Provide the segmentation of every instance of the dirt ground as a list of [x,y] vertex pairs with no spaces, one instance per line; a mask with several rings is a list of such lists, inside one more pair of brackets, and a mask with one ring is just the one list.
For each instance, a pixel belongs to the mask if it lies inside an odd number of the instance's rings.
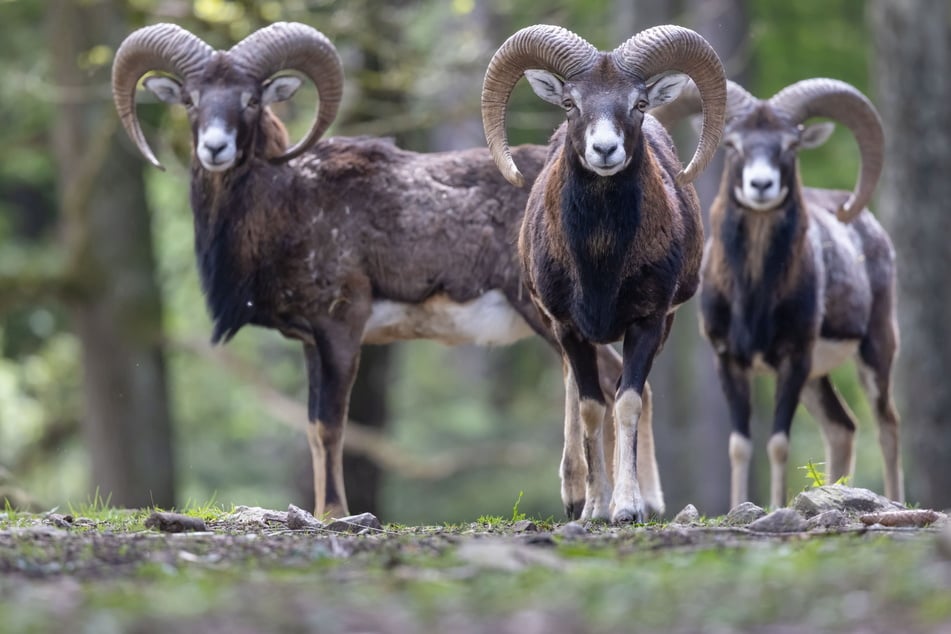
[[0,632],[64,631],[87,632],[460,632],[564,633],[579,632],[951,632],[951,528],[942,525],[919,528],[869,527],[853,521],[837,527],[774,534],[726,524],[724,518],[633,526],[493,520],[455,526],[354,528],[362,534],[333,529],[289,530],[285,523],[260,517],[250,520],[223,513],[205,519],[205,531],[168,533],[146,528],[148,512],[111,511],[106,519],[22,514],[0,521]]

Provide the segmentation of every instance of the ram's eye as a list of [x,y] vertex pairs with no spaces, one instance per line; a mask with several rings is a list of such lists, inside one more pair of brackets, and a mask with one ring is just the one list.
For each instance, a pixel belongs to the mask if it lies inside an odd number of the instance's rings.
[[259,104],[259,100],[256,96],[251,93],[244,93],[242,96],[242,104],[244,108],[256,108]]
[[640,112],[645,112],[648,106],[648,102],[646,100],[640,99],[635,105],[635,109]]
[[571,99],[566,98],[561,102],[561,106],[567,111],[573,109],[575,106],[574,101]]
[[190,108],[197,105],[199,100],[199,95],[198,91],[193,91],[189,92],[182,92],[182,102],[184,106]]

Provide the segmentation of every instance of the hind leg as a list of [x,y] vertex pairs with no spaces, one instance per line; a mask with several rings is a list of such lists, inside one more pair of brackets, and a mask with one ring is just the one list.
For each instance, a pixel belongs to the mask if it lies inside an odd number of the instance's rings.
[[883,457],[884,469],[885,497],[904,504],[904,489],[901,460],[899,432],[899,418],[892,398],[891,389],[890,372],[866,364],[863,359],[859,364],[859,375],[865,392],[875,414],[878,424],[878,438]]
[[894,315],[889,312],[873,310],[873,319],[868,336],[860,343],[858,368],[861,382],[878,423],[878,437],[883,457],[884,469],[885,495],[890,499],[904,503],[904,493],[899,432],[899,418],[893,400],[891,375],[892,365],[898,349],[898,332]]
[[844,477],[852,477],[854,469],[854,438],[856,427],[855,418],[841,398],[827,375],[808,381],[802,392],[801,402],[820,425],[826,448],[826,462],[827,482],[834,483]]

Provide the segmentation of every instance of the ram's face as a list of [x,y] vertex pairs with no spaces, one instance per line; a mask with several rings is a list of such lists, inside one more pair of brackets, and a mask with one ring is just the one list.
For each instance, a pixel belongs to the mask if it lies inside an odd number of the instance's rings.
[[253,151],[253,145],[263,109],[268,104],[290,98],[302,83],[297,77],[281,76],[261,83],[232,68],[221,55],[211,62],[199,78],[184,84],[170,77],[158,76],[147,78],[145,86],[162,101],[181,104],[187,109],[192,131],[194,152],[202,167],[211,172],[222,172],[229,169]]
[[629,165],[640,137],[644,114],[647,109],[671,100],[677,96],[686,78],[682,75],[666,75],[645,83],[618,69],[610,57],[604,56],[595,67],[566,82],[546,71],[528,70],[525,74],[537,95],[543,99],[564,109],[567,118],[569,150],[573,151],[583,168],[601,176],[611,176],[621,171]]
[[797,156],[800,149],[816,147],[824,143],[833,129],[832,124],[819,124],[806,127],[790,123],[782,116],[764,104],[760,104],[750,112],[730,122],[723,137],[723,144],[726,149],[726,162],[732,176],[732,191],[734,199],[740,206],[753,211],[768,211],[776,208],[784,203],[790,191],[796,186],[797,172]]

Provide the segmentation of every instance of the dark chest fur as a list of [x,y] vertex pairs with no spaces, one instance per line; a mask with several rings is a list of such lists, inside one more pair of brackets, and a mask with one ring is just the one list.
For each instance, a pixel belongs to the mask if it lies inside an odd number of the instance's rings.
[[[707,333],[717,347],[747,366],[758,353],[772,366],[781,358],[797,351],[806,351],[818,330],[818,294],[816,274],[811,256],[804,250],[805,234],[804,218],[790,208],[766,213],[775,214],[766,229],[754,226],[746,212],[734,208],[728,211],[717,229],[722,252],[704,279],[701,295],[701,308]],[[761,217],[754,222],[765,222]]]
[[[542,272],[536,276],[536,292],[548,311],[560,321],[569,323],[588,341],[602,343],[621,340],[627,327],[635,320],[653,315],[658,310],[666,310],[677,278],[675,269],[680,258],[677,252],[667,254],[664,260],[654,263],[632,265],[631,250],[643,236],[638,235],[643,225],[644,197],[639,180],[630,168],[614,176],[603,179],[580,169],[568,170],[567,180],[562,190],[558,232],[563,237],[564,249],[543,248],[536,250],[534,267]],[[536,243],[544,243],[547,237],[536,234]]]
[[280,230],[287,222],[286,213],[289,208],[282,194],[273,194],[272,205],[261,205],[255,198],[256,189],[253,176],[226,183],[227,175],[217,182],[210,178],[201,183],[194,179],[191,195],[195,219],[195,245],[198,268],[207,306],[214,324],[211,342],[227,342],[245,325],[250,324],[279,329],[286,333],[293,332],[295,325],[282,319],[282,305],[292,298],[285,297],[281,281],[285,276],[289,256],[298,250],[293,237],[300,233]]

